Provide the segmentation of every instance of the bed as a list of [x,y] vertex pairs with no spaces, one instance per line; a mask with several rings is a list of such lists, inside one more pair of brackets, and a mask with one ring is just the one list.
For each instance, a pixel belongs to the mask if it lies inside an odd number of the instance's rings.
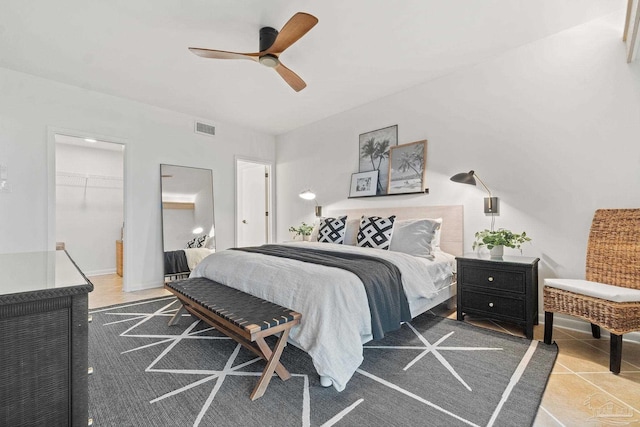
[[177,250],[164,252],[164,258],[163,262],[164,266],[164,272],[165,282],[187,278],[195,267],[205,258],[209,255],[215,252],[215,250],[207,248],[202,247],[198,248],[188,248]]
[[[349,271],[295,260],[239,250],[225,250],[208,257],[196,266],[189,277],[205,277],[302,313],[302,322],[291,330],[289,342],[307,352],[311,357],[323,385],[331,384],[341,392],[363,359],[363,344],[374,338],[372,331],[372,316],[369,310],[368,296],[359,277]],[[442,218],[439,247],[434,246],[429,257],[417,257],[401,251],[365,248],[343,244],[312,242],[288,242],[281,246],[350,254],[361,254],[389,261],[400,270],[402,283],[412,318],[444,302],[450,301],[455,295],[455,256],[462,254],[463,223],[462,206],[437,206],[351,210],[328,213],[330,217],[347,216],[347,235],[351,224],[357,223],[362,215],[385,217],[395,215],[395,228],[401,221],[418,218]]]

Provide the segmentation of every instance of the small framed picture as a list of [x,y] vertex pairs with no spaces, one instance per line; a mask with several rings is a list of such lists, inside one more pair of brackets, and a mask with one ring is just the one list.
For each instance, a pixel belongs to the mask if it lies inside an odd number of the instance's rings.
[[415,142],[396,146],[390,148],[389,159],[389,174],[387,192],[389,194],[400,194],[422,192],[425,190],[427,144],[425,140]]
[[362,172],[352,174],[349,197],[375,196],[377,188],[379,170],[372,170],[372,171]]

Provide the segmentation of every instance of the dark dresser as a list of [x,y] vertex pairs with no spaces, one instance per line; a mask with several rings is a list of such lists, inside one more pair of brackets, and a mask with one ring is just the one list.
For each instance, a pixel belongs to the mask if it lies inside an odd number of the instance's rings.
[[0,426],[86,426],[88,422],[88,389],[87,385],[88,355],[88,292],[93,291],[93,286],[77,267],[66,251],[60,251],[0,254],[0,391]]
[[522,326],[528,339],[533,339],[533,326],[538,323],[538,258],[515,256],[506,256],[499,258],[492,258],[471,253],[457,258],[457,319],[461,321],[466,313],[479,315],[483,317],[514,323]]

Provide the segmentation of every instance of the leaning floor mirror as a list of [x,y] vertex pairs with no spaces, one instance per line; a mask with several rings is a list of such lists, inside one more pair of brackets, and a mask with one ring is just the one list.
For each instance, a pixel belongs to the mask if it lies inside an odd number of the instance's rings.
[[164,277],[165,282],[186,278],[199,262],[215,251],[215,236],[212,170],[208,169],[162,164],[160,168],[161,182],[162,224],[164,259]]

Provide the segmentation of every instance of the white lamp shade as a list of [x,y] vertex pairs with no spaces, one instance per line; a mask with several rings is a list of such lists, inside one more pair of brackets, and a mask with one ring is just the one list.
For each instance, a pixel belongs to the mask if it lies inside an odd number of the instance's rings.
[[314,200],[316,197],[315,193],[314,193],[309,190],[305,190],[299,194],[299,198],[300,197],[306,200]]

